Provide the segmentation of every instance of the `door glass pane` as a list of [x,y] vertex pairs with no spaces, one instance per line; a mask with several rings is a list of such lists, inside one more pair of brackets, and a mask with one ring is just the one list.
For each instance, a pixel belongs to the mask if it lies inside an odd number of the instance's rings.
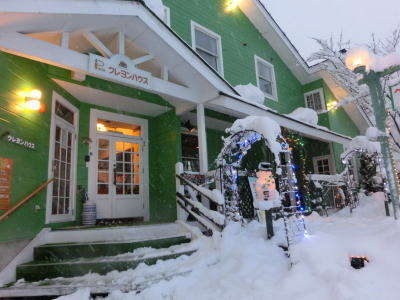
[[52,214],[59,214],[61,215],[68,214],[70,210],[71,190],[72,174],[72,163],[73,135],[73,129],[72,129],[57,125],[55,129],[54,153],[53,170],[54,178],[52,190]]
[[123,193],[123,185],[116,185],[116,194],[118,195],[122,195]]
[[98,188],[97,193],[101,195],[105,195],[109,194],[109,190],[108,186],[109,188],[108,184],[98,184]]
[[73,111],[72,111],[57,101],[56,103],[55,110],[55,114],[59,117],[71,124],[74,124],[74,115]]
[[116,151],[115,156],[115,162],[116,180],[115,191],[116,195],[126,195],[139,194],[140,176],[138,173],[140,172],[140,144],[136,143],[122,142],[117,141],[115,144]]
[[139,125],[133,124],[129,124],[121,122],[109,120],[102,119],[98,119],[97,122],[97,127],[96,127],[98,132],[106,132],[117,133],[122,135],[140,137],[141,135],[141,126]]

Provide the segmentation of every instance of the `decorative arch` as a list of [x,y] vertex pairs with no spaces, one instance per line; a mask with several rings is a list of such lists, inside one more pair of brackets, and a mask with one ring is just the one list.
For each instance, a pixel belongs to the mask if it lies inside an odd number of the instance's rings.
[[236,130],[231,128],[227,131],[231,134],[224,140],[224,146],[217,159],[217,165],[221,171],[221,178],[222,190],[225,200],[225,215],[228,220],[239,221],[243,220],[240,209],[240,200],[237,183],[238,175],[238,170],[244,157],[254,144],[259,141],[264,141],[263,145],[273,153],[275,160],[276,173],[279,177],[279,191],[283,201],[291,206],[298,206],[300,203],[300,197],[297,186],[297,180],[295,176],[291,150],[288,144],[280,133],[275,134],[271,140],[271,133],[266,138],[264,129],[264,134],[260,132],[262,130],[254,130],[246,129]]

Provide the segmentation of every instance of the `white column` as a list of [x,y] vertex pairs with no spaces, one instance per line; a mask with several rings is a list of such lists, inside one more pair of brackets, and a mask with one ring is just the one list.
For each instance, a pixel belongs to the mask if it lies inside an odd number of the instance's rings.
[[202,104],[198,104],[197,107],[197,125],[198,137],[199,153],[199,157],[200,173],[204,173],[208,171],[208,155],[207,150],[206,131],[205,118],[204,105]]

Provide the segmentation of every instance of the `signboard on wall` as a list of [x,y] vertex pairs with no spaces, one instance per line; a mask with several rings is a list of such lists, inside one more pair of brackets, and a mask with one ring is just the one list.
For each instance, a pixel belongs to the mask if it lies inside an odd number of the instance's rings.
[[130,85],[146,88],[150,88],[151,84],[151,74],[135,67],[131,60],[127,57],[122,55],[115,55],[108,59],[104,57],[93,54],[89,54],[89,72],[114,81],[119,82]]
[[10,202],[11,184],[11,177],[13,161],[11,159],[5,158],[1,158],[0,156],[0,209],[3,210],[9,209]]

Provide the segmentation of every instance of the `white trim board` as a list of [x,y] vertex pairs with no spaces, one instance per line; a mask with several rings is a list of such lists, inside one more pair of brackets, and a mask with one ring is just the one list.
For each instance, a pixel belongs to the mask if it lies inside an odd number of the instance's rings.
[[319,140],[330,142],[330,141],[346,145],[352,139],[344,135],[333,132],[329,130],[316,127],[303,122],[298,121],[289,117],[281,115],[272,111],[266,107],[262,108],[255,104],[248,103],[242,99],[242,101],[233,96],[227,95],[221,95],[219,98],[208,103],[208,106],[220,112],[229,114],[241,118],[251,115],[256,116],[267,116],[273,119],[281,126],[298,132],[306,136]]

